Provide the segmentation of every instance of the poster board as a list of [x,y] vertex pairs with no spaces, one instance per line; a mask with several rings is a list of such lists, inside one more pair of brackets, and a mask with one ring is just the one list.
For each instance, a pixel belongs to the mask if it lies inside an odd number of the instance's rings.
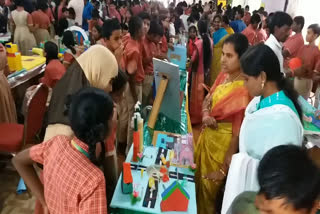
[[169,80],[164,95],[161,105],[159,113],[161,113],[173,120],[179,123],[181,122],[180,101],[180,77],[179,68],[177,65],[167,62],[160,60],[154,58],[153,60],[156,90],[157,91],[160,84],[161,78],[161,74],[163,74],[167,76]]
[[174,50],[169,49],[168,52],[168,58],[170,61],[172,63],[179,66],[179,69],[184,70],[186,70],[187,56],[187,51],[186,46],[181,45],[179,44],[178,44],[174,46]]

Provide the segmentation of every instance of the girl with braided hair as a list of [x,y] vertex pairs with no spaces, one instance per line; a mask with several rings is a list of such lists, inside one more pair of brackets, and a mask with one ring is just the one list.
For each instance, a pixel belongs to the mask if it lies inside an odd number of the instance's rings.
[[[68,97],[66,104],[67,114],[70,121],[70,125],[75,136],[71,137],[60,135],[52,138],[48,141],[42,143],[25,150],[18,154],[13,160],[14,165],[28,186],[41,203],[45,213],[58,214],[65,213],[89,213],[98,214],[107,213],[107,204],[105,178],[103,173],[98,166],[101,165],[105,156],[105,147],[104,140],[109,134],[112,122],[113,108],[113,102],[111,97],[101,89],[88,87],[81,90],[74,95]],[[40,181],[33,166],[34,163],[39,163],[43,165],[43,185]]]

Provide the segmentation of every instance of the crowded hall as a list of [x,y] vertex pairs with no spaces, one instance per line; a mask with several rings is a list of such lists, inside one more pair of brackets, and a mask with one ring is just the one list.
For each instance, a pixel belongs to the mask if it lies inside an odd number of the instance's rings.
[[205,214],[320,214],[320,14],[320,0],[23,0],[0,0],[0,214],[132,214],[136,213]]

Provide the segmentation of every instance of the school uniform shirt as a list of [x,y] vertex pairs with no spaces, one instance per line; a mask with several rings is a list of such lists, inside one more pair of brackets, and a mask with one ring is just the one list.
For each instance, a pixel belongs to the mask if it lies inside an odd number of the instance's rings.
[[269,38],[268,39],[265,43],[265,45],[269,46],[274,52],[276,55],[279,61],[280,65],[280,69],[282,73],[284,73],[284,69],[283,66],[284,62],[284,58],[282,54],[282,49],[283,45],[277,40],[273,34],[270,34]]
[[303,37],[301,33],[298,33],[294,35],[289,37],[283,45],[285,50],[288,50],[292,58],[296,57],[298,53],[298,52],[303,45],[304,47],[304,41]]
[[142,47],[143,65],[144,71],[146,75],[153,75],[153,57],[157,55],[157,46],[154,42],[150,41],[147,37],[143,40]]
[[[74,147],[71,143],[72,140],[66,136],[57,136],[47,141],[32,147],[29,154],[32,160],[43,165],[43,176],[44,194],[50,214],[103,214],[107,213],[107,204],[105,184],[105,180],[103,172],[96,166],[82,153]],[[74,142],[85,151],[88,152],[88,145],[73,137]]]
[[142,83],[145,75],[142,63],[142,46],[140,42],[132,39],[131,36],[130,36],[124,44],[124,56],[123,56],[125,68],[127,69],[127,67],[130,61],[134,60],[135,61],[137,65],[137,69],[135,75],[135,82],[138,83]]
[[66,70],[64,66],[62,64],[58,59],[52,59],[54,60],[50,60],[50,61],[46,66],[44,74],[44,78],[43,76],[39,81],[51,88],[53,88],[57,82],[61,79],[64,74],[65,74]]
[[320,52],[317,46],[313,45],[303,45],[300,49],[297,54],[297,58],[298,57],[303,61],[307,68],[320,72]]

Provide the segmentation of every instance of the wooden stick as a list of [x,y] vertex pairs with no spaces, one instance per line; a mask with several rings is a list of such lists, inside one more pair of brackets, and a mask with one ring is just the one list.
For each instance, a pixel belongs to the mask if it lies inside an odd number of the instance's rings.
[[152,129],[154,129],[155,125],[160,109],[163,99],[168,83],[168,79],[164,76],[162,76],[162,78],[160,82],[156,96],[151,112],[148,123],[148,127]]

